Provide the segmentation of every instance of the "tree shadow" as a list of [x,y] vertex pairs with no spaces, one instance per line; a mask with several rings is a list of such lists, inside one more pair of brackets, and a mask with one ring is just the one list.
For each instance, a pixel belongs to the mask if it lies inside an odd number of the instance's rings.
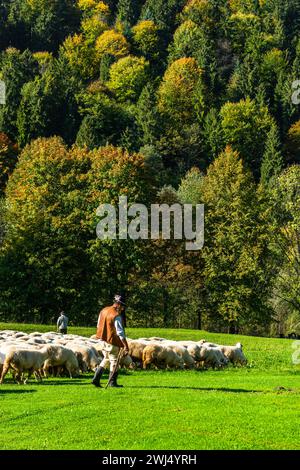
[[206,387],[192,387],[186,386],[188,387],[172,386],[158,386],[152,385],[154,386],[126,386],[126,388],[133,388],[137,389],[141,388],[152,389],[165,389],[188,390],[209,391],[221,392],[234,393],[261,393],[264,391],[260,390],[236,389],[226,388],[220,387],[222,388]]
[[3,394],[17,394],[32,393],[37,391],[33,389],[23,390],[25,389],[17,390],[1,389],[0,390],[0,395]]
[[74,385],[79,386],[83,385],[87,385],[89,384],[85,381],[87,380],[79,379],[72,378],[74,379],[59,379],[55,380],[51,379],[51,383],[46,380],[45,380],[35,385],[42,386],[48,386],[67,385]]

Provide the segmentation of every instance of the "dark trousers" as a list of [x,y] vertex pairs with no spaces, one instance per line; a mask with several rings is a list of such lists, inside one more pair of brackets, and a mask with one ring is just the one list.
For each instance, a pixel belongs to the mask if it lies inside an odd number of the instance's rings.
[[67,329],[59,329],[59,333],[63,334],[67,334]]

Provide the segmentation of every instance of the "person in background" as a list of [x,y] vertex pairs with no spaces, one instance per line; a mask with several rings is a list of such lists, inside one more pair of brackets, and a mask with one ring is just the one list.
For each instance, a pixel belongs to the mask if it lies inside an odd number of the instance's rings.
[[115,295],[114,300],[114,304],[101,310],[98,319],[96,337],[104,342],[104,349],[103,347],[104,358],[96,370],[92,383],[97,387],[101,387],[100,380],[104,370],[110,366],[109,387],[122,387],[122,385],[118,385],[117,382],[118,370],[114,370],[117,363],[117,360],[120,348],[124,348],[124,355],[127,355],[129,351],[128,344],[126,339],[122,317],[122,313],[125,309],[125,304],[121,295]]
[[68,318],[63,311],[59,313],[61,314],[60,315],[57,321],[57,331],[62,334],[67,334]]

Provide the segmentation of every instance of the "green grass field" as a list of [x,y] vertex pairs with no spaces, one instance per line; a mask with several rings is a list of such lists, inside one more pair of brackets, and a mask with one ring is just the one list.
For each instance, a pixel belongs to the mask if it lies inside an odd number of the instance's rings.
[[[122,450],[169,450],[300,449],[299,433],[300,415],[300,367],[292,364],[292,341],[284,340],[216,334],[191,330],[133,329],[127,328],[127,335],[132,338],[157,335],[173,339],[205,339],[224,344],[234,344],[240,340],[250,364],[244,368],[230,367],[222,371],[139,371],[121,372],[119,382],[124,385],[123,389],[98,389],[91,385],[92,373],[77,379],[58,378],[46,379],[38,385],[33,378],[25,385],[15,385],[9,375],[0,389],[0,450]],[[28,332],[35,331],[54,331],[53,326],[0,324],[0,330],[11,329]],[[68,332],[88,336],[95,333],[95,328],[70,328]]]

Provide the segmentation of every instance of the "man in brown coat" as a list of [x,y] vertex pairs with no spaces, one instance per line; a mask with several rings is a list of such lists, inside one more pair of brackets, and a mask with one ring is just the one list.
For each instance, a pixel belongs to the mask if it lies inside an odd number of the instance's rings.
[[124,348],[124,355],[129,354],[128,345],[125,334],[121,315],[123,310],[125,309],[125,303],[120,295],[116,295],[114,298],[114,304],[101,310],[98,318],[97,331],[96,337],[104,342],[104,350],[103,348],[104,358],[96,370],[92,383],[97,387],[101,387],[100,382],[101,377],[105,369],[110,366],[109,386],[114,387],[122,387],[122,385],[118,385],[117,382],[118,370],[113,373],[117,360],[120,348]]

